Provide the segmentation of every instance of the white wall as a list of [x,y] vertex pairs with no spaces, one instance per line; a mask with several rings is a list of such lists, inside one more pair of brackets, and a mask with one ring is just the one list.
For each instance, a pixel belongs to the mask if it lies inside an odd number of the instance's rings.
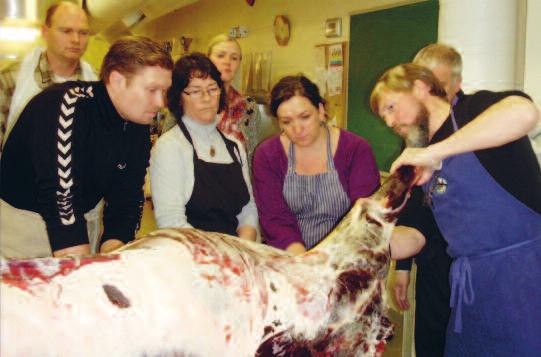
[[[415,0],[258,0],[253,7],[249,7],[244,0],[201,0],[193,4],[141,26],[136,32],[144,34],[160,40],[164,40],[189,34],[195,38],[191,49],[205,51],[208,40],[215,34],[227,31],[231,26],[240,25],[248,27],[249,33],[248,37],[240,40],[245,53],[262,49],[273,51],[273,80],[287,74],[303,72],[310,76],[314,75],[315,60],[314,49],[315,44],[339,41],[349,41],[349,15],[415,2]],[[527,16],[524,67],[524,90],[533,97],[537,104],[541,108],[541,0],[515,0],[527,2],[526,15],[519,12],[519,16]],[[286,48],[277,46],[272,33],[272,22],[276,14],[287,14],[292,24],[292,33],[290,43]],[[343,35],[339,38],[328,39],[324,35],[325,18],[342,17]],[[96,40],[89,47],[86,57],[98,68],[108,45]],[[521,72],[521,66],[517,66],[517,70]]]
[[534,100],[541,110],[541,0],[528,0],[527,7],[526,51],[525,62],[524,85],[524,89]]

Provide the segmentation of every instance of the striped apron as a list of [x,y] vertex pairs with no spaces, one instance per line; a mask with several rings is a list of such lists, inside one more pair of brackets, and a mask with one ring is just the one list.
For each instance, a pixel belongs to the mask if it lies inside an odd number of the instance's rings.
[[350,207],[350,201],[339,179],[338,173],[335,168],[333,160],[329,128],[325,125],[327,132],[327,172],[314,175],[298,175],[295,171],[295,150],[293,142],[289,147],[288,169],[283,186],[283,195],[289,207],[297,218],[306,248],[310,249],[322,240],[334,227]]

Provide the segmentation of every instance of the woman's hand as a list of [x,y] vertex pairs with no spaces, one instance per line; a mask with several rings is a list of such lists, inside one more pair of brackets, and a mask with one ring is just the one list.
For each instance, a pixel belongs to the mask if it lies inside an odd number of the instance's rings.
[[244,225],[237,228],[237,233],[239,237],[239,238],[248,240],[253,241],[255,241],[257,236],[257,230],[252,226],[248,225]]
[[295,242],[291,244],[286,248],[286,251],[294,255],[298,255],[303,253],[306,252],[306,249],[304,245],[298,242]]

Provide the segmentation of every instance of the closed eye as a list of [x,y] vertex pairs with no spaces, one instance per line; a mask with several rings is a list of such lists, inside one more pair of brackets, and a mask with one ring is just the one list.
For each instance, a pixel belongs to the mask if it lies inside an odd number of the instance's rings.
[[218,87],[211,87],[213,88],[208,88],[207,90],[210,95],[216,95],[220,92],[220,88]]
[[288,119],[280,119],[280,124],[283,125],[288,125],[292,122]]
[[203,91],[199,89],[200,90],[193,90],[188,92],[188,90],[187,93],[189,93],[190,95],[194,95],[197,96],[202,95],[202,93]]

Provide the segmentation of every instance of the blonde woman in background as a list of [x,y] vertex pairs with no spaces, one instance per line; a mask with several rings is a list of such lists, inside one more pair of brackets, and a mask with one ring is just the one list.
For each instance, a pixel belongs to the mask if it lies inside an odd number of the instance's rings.
[[211,60],[217,67],[221,74],[221,78],[224,83],[226,91],[226,109],[222,112],[218,127],[222,132],[235,136],[239,140],[249,149],[247,142],[250,141],[250,145],[254,141],[247,131],[247,127],[253,118],[255,111],[255,103],[253,99],[242,96],[232,85],[233,80],[240,66],[242,55],[240,45],[235,39],[221,33],[210,41],[207,54]]

